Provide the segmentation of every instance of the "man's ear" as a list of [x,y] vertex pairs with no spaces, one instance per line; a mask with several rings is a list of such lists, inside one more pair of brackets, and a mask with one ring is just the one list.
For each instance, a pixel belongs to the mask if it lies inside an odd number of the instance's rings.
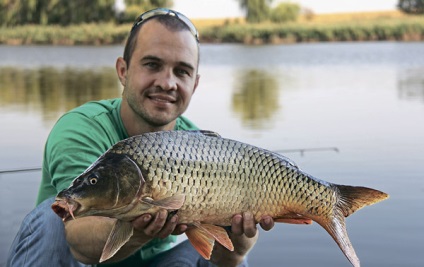
[[116,62],[116,71],[119,79],[123,87],[124,86],[125,88],[126,83],[127,69],[127,65],[125,60],[121,57],[119,57]]
[[196,74],[196,78],[194,86],[193,93],[193,95],[196,90],[199,83],[200,78],[200,74]]

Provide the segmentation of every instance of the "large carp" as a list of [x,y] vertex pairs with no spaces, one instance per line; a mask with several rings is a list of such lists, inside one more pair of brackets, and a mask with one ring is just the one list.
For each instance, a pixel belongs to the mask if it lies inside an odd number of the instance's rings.
[[382,192],[368,188],[333,184],[316,178],[302,171],[290,160],[276,153],[237,141],[221,138],[217,133],[206,131],[166,131],[149,133],[131,137],[117,143],[107,151],[83,173],[75,179],[69,188],[62,191],[58,194],[52,208],[64,221],[71,218],[94,215],[113,217],[118,219],[105,245],[100,261],[105,261],[114,255],[129,239],[133,233],[131,221],[138,216],[145,213],[154,213],[163,208],[178,214],[179,222],[193,226],[186,233],[188,238],[203,257],[209,260],[215,240],[232,251],[234,247],[223,226],[230,226],[233,215],[248,211],[252,213],[257,223],[263,215],[271,215],[276,222],[282,222],[298,224],[309,224],[314,221],[321,225],[334,239],[354,267],[360,266],[359,260],[348,237],[344,218],[363,207],[385,199],[389,196]]

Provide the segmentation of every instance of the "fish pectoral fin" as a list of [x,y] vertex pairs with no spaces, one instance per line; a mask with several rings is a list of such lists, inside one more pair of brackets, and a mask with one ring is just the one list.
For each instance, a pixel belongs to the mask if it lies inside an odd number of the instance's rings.
[[222,227],[209,224],[194,223],[195,227],[190,229],[186,231],[186,235],[193,246],[199,253],[203,257],[208,260],[210,259],[215,241],[215,240],[225,247],[231,251],[235,250],[234,249],[233,245],[225,229]]
[[296,213],[291,213],[287,214],[284,214],[286,215],[276,218],[274,218],[274,221],[280,223],[299,224],[312,224],[312,219],[308,218]]
[[115,223],[113,228],[106,242],[101,256],[99,261],[100,263],[109,259],[114,256],[125,243],[127,243],[133,234],[133,228],[132,223],[120,220],[117,220]]
[[167,198],[156,200],[153,199],[149,197],[146,197],[140,200],[143,202],[151,205],[163,208],[169,210],[176,210],[180,209],[183,205],[185,201],[185,195],[181,194],[177,195],[174,195]]

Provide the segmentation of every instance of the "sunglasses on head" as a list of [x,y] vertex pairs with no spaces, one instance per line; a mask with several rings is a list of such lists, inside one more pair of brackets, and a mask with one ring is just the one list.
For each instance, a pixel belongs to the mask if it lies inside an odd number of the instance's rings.
[[166,8],[158,8],[156,9],[150,10],[140,15],[136,20],[133,25],[131,29],[131,32],[145,21],[150,18],[154,18],[153,17],[166,15],[175,17],[184,23],[189,29],[195,38],[198,43],[199,41],[199,35],[197,30],[192,22],[184,15],[176,11],[171,10]]

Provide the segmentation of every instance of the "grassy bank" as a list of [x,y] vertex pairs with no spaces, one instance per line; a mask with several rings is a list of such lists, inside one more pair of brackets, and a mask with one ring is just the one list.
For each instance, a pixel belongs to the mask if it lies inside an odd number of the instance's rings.
[[[201,42],[206,43],[216,43],[224,42],[252,44],[277,43],[348,41],[364,41],[385,40],[408,41],[424,41],[424,16],[405,15],[399,12],[373,12],[371,13],[329,14],[310,17],[302,17],[296,22],[281,24],[264,23],[260,24],[246,24],[243,19],[235,19],[195,20],[194,22],[199,29]],[[41,26],[31,25],[9,28],[0,28],[0,44],[20,45],[27,44],[79,45],[99,45],[120,44],[124,42],[131,25],[97,24],[85,24],[66,27],[56,26]]]

